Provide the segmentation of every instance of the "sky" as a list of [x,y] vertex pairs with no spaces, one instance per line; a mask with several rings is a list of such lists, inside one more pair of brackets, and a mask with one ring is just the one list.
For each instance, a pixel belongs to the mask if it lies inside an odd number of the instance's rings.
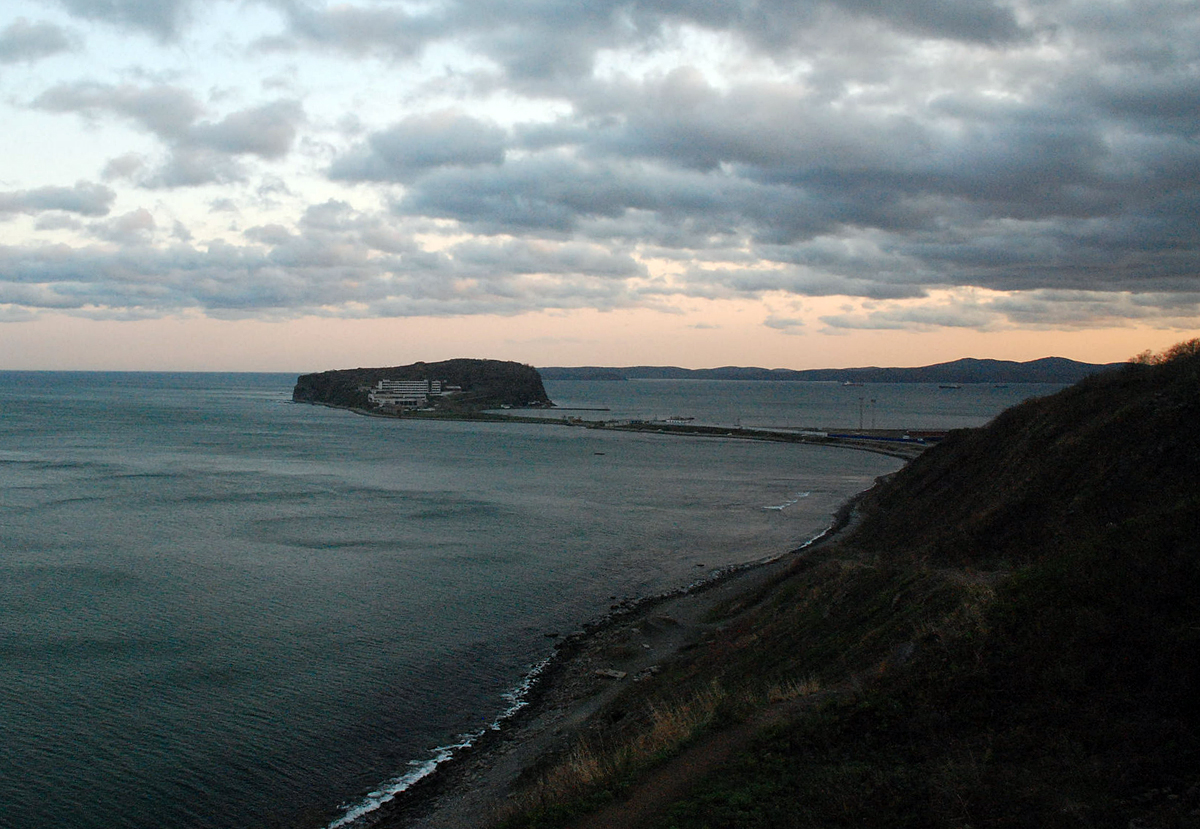
[[76,369],[304,371],[478,356],[538,365],[749,365],[792,368],[929,364],[967,356],[1022,360],[1051,356],[1112,362],[1200,335],[1200,2],[1179,0],[361,0],[6,0],[0,8],[0,369]]

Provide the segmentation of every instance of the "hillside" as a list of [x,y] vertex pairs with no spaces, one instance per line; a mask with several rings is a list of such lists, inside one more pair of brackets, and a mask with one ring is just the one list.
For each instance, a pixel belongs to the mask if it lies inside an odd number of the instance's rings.
[[410,365],[387,368],[363,368],[327,371],[299,376],[293,391],[294,401],[364,409],[371,408],[367,393],[381,380],[414,381],[439,381],[459,389],[448,396],[431,398],[430,403],[443,409],[474,410],[504,406],[547,406],[552,404],[546,394],[540,375],[532,367],[515,362],[478,359],[455,359],[447,361],[427,363],[419,362]]
[[874,383],[1033,383],[1069,384],[1113,366],[1109,364],[1089,364],[1058,357],[1049,357],[1025,362],[967,358],[923,367],[872,367],[799,370],[728,366],[709,369],[689,369],[659,366],[607,367],[547,367],[538,369],[546,380],[700,379],[709,380],[804,381]]
[[[1200,481],[1200,340],[1158,357],[1123,366],[1010,410],[984,428],[954,433],[861,499],[858,519],[834,540],[797,557],[768,583],[717,605],[702,633],[654,676],[629,686],[582,729],[572,748],[542,759],[496,821],[506,827],[828,827],[833,826],[1200,827]],[[630,623],[630,638],[663,623],[649,615]]]

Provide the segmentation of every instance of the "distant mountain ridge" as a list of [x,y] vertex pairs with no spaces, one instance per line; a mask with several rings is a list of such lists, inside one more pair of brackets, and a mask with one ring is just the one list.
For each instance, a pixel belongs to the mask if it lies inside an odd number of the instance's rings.
[[544,380],[589,380],[684,379],[769,381],[811,381],[869,383],[1051,383],[1072,384],[1088,376],[1121,364],[1117,363],[1098,364],[1086,363],[1058,357],[1048,357],[1025,362],[969,358],[921,367],[870,367],[797,370],[731,366],[708,369],[689,369],[665,366],[603,367],[547,367],[537,369]]

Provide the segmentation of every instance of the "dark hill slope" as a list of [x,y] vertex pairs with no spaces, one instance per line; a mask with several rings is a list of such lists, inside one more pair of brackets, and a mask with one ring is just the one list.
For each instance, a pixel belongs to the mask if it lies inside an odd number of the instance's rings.
[[1200,358],[1189,357],[1158,365],[1131,364],[1090,377],[1054,396],[1030,401],[1004,412],[985,428],[953,432],[936,450],[925,453],[869,499],[869,515],[853,539],[867,548],[882,550],[902,546],[908,555],[930,556],[934,562],[991,566],[998,562],[1025,563],[1128,520],[1147,520],[1195,501],[1200,470]]
[[[698,739],[692,730],[681,740],[715,739],[730,722],[770,722],[749,748],[638,826],[677,829],[729,827],[1200,827],[1200,341],[1176,350],[1171,360],[1115,368],[1052,396],[1020,405],[981,429],[954,433],[860,501],[861,520],[854,529],[798,558],[771,585],[733,600],[711,622],[722,627],[664,669],[660,677],[632,685],[619,705],[599,715],[590,745],[614,745],[613,757],[627,756],[656,726],[655,712],[695,709],[705,697],[721,696]],[[578,801],[562,797],[509,821],[512,827],[575,825],[570,813],[638,787],[629,760],[604,782],[579,786]],[[792,710],[763,699],[793,697]]]
[[[903,613],[916,613],[905,664],[882,669],[857,691],[762,737],[754,749],[676,806],[668,826],[814,826],[1200,827],[1200,411],[1200,353],[1186,347],[1177,358],[1158,365],[1128,365],[1009,411],[984,428],[956,434],[898,473],[863,502],[864,519],[823,564],[861,587],[861,595],[799,573],[779,586],[797,596],[830,595],[822,612],[867,641]],[[993,597],[980,602],[981,592],[948,615],[910,588],[917,578],[995,585]],[[764,652],[779,653],[779,639],[763,641]],[[788,605],[776,592],[773,614]]]
[[515,362],[479,359],[454,359],[446,361],[428,363],[418,362],[410,365],[386,368],[363,368],[327,371],[299,376],[293,392],[293,401],[362,408],[368,407],[367,390],[381,380],[440,380],[462,388],[462,392],[444,400],[457,408],[480,408],[498,406],[551,405],[540,376],[535,368]]

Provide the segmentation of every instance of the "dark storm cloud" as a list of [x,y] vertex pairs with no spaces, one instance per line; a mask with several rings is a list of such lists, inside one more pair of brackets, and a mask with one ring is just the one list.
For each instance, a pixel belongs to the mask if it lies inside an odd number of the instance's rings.
[[60,211],[87,216],[102,216],[108,213],[116,196],[114,191],[103,185],[80,181],[72,187],[49,186],[19,191],[0,192],[0,219],[7,214],[24,213],[39,213],[45,211]]
[[713,0],[600,0],[582,3],[559,0],[462,0],[441,4],[422,14],[399,8],[275,0],[289,22],[287,34],[268,44],[277,47],[305,43],[357,55],[374,52],[407,59],[418,54],[432,42],[451,39],[464,40],[499,64],[514,82],[545,82],[581,78],[590,73],[598,50],[653,43],[672,27],[686,25],[735,34],[757,48],[773,53],[794,51],[806,42],[807,29],[816,18],[832,16],[849,21],[867,19],[921,37],[997,45],[1028,37],[1008,5],[982,0]]
[[[434,44],[471,57],[470,68],[447,70],[429,104],[417,87],[355,122],[389,125],[308,157],[335,183],[390,205],[390,215],[367,215],[338,200],[313,205],[295,221],[254,227],[239,245],[182,246],[154,253],[131,217],[128,241],[147,277],[160,268],[169,303],[216,309],[322,309],[326,313],[511,313],[539,307],[619,307],[672,297],[855,296],[882,306],[826,318],[830,329],[1049,325],[1058,306],[1065,321],[1163,319],[1195,315],[1200,254],[1200,12],[1195,4],[1143,1],[1115,4],[1038,0],[457,0],[426,4],[261,0],[281,12],[282,30],[259,45],[371,59],[362,71],[403,71]],[[127,153],[109,161],[104,177],[160,188],[247,180],[255,159],[280,159],[292,151],[310,125],[299,101],[281,100],[216,115],[191,92],[170,85],[88,83],[53,85],[34,100],[35,108],[97,120],[116,116],[157,137],[167,150],[165,162]],[[75,14],[173,38],[197,4],[63,0]],[[1009,302],[942,302],[937,290],[974,287],[1020,293]],[[141,309],[141,293],[113,282],[112,301]],[[3,195],[9,213],[37,210],[22,192]],[[644,263],[651,259],[675,262],[671,278],[651,276]],[[108,240],[121,231],[115,219],[88,226]],[[767,325],[796,332],[796,319],[781,312]],[[259,192],[274,205],[302,190]],[[431,249],[415,241],[422,232],[447,236]],[[335,111],[323,123],[351,123]]]
[[19,18],[0,32],[0,65],[21,62],[31,62],[63,52],[70,51],[75,48],[74,39],[60,27],[48,22],[31,23],[26,18]]
[[[238,158],[245,155],[273,160],[289,153],[301,124],[306,120],[304,110],[297,101],[280,100],[230,113],[218,121],[199,120],[205,109],[190,91],[166,85],[144,87],[84,81],[52,87],[33,100],[32,106],[46,111],[77,114],[93,120],[109,114],[123,117],[162,140],[170,148],[170,156],[160,168],[144,173],[138,182],[148,187],[175,187],[238,181],[246,177]],[[105,170],[106,177],[135,177],[145,166],[142,159],[126,154],[112,160]]]

